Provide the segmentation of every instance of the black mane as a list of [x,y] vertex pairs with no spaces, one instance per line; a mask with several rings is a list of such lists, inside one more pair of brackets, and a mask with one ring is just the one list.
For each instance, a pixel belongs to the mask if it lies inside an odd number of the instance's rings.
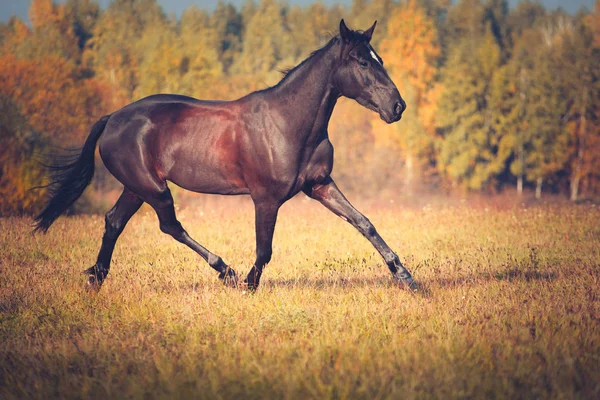
[[334,36],[323,46],[320,48],[311,52],[309,56],[297,65],[293,67],[278,70],[284,75],[278,84],[284,81],[294,72],[302,66],[315,55],[325,50],[326,50],[334,44],[338,43],[340,39],[339,36]]
[[[305,64],[309,60],[314,56],[319,53],[327,49],[334,44],[337,44],[341,39],[339,35],[335,35],[322,47],[310,53],[308,57],[300,63],[294,67],[286,68],[278,70],[284,75],[277,85],[278,85],[284,81],[295,71]],[[350,50],[356,46],[369,40],[367,38],[360,29],[359,31],[350,31],[350,41],[346,44]]]

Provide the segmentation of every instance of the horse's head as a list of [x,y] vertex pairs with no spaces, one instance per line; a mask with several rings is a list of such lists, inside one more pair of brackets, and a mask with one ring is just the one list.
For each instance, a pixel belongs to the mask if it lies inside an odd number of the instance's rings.
[[364,32],[354,31],[348,28],[342,19],[340,23],[341,55],[340,64],[333,77],[335,86],[343,96],[354,99],[360,104],[369,109],[379,113],[380,117],[388,123],[399,121],[406,105],[395,85],[388,75],[383,65],[383,61],[376,53],[370,44],[371,39],[375,28],[376,22]]

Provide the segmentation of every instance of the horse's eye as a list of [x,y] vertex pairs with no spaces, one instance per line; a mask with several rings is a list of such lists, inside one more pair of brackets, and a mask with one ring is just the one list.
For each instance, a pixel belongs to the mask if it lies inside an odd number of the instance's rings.
[[362,59],[358,61],[360,62],[359,63],[361,67],[366,68],[369,66],[369,62],[363,59]]

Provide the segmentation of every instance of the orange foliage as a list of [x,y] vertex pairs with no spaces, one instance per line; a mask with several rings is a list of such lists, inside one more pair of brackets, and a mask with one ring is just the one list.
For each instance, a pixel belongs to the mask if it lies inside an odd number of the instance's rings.
[[[200,10],[189,12],[187,23],[169,20],[155,0],[117,1],[103,11],[87,15],[88,26],[83,36],[79,18],[73,8],[55,0],[32,0],[29,15],[31,26],[14,17],[3,29],[0,45],[0,122],[0,213],[34,211],[41,198],[27,194],[26,189],[41,182],[43,172],[32,163],[32,155],[50,143],[65,147],[81,146],[95,120],[138,97],[157,92],[173,92],[201,98],[234,99],[274,83],[280,78],[275,67],[294,65],[323,43],[323,33],[336,25],[342,15],[358,27],[368,27],[375,18],[380,21],[374,44],[385,62],[385,66],[409,105],[401,123],[387,126],[376,114],[363,110],[353,101],[341,100],[331,121],[330,134],[336,148],[335,176],[345,188],[360,190],[397,186],[401,179],[406,188],[411,188],[410,181],[424,180],[429,172],[439,174],[440,152],[435,133],[440,121],[440,98],[452,88],[439,85],[439,72],[446,60],[441,59],[442,45],[448,54],[460,44],[460,34],[470,30],[461,21],[472,27],[485,26],[483,14],[472,7],[480,1],[436,1],[404,0],[399,3],[390,0],[354,1],[351,11],[346,12],[339,6],[327,7],[319,2],[304,9],[297,7],[291,9],[279,0],[263,1],[258,8],[249,2],[240,13],[222,7],[212,14]],[[568,127],[571,132],[586,131],[585,149],[580,158],[583,191],[600,190],[600,139],[599,108],[596,94],[600,78],[597,55],[600,48],[600,0],[595,1],[595,10],[583,18],[593,36],[593,58],[589,59],[591,104],[584,130],[575,120]],[[481,53],[482,64],[493,70],[504,62],[499,51],[494,60]],[[441,9],[456,10],[452,18],[435,20]],[[504,170],[493,177],[503,179],[512,172]],[[568,171],[563,171],[551,178],[560,181]],[[488,82],[490,74],[472,79]],[[498,118],[512,118],[504,110]],[[565,59],[558,62],[568,66],[573,60]],[[571,159],[577,156],[574,148],[569,150]],[[95,182],[103,180],[100,168]],[[464,139],[448,143],[457,147]],[[516,95],[514,86],[508,100]],[[438,28],[447,34],[440,37]]]
[[19,59],[11,53],[0,56],[0,82],[1,118],[0,135],[2,142],[0,153],[0,215],[37,211],[45,199],[45,190],[30,191],[31,187],[43,185],[45,172],[38,162],[41,154],[46,151],[45,147],[48,142],[61,147],[79,147],[87,137],[92,124],[101,116],[125,104],[125,97],[119,92],[112,92],[108,85],[102,83],[95,79],[78,79],[77,71],[69,61],[63,58],[47,55],[42,62],[35,59]]
[[428,132],[433,131],[435,108],[440,89],[433,86],[438,71],[436,63],[441,51],[438,42],[437,31],[434,21],[428,16],[423,8],[417,4],[415,0],[410,0],[405,5],[395,8],[390,17],[381,47],[381,54],[386,63],[386,67],[401,91],[411,91],[413,95],[413,106],[418,108],[419,118]]
[[29,17],[33,27],[37,28],[41,27],[50,23],[56,22],[56,16],[55,12],[56,10],[52,0],[33,0],[30,7],[29,13]]
[[13,54],[6,54],[0,58],[0,65],[4,65],[0,72],[0,79],[3,83],[0,89],[0,93],[14,100],[33,129],[49,136],[53,142],[65,146],[79,145],[85,140],[92,124],[100,117],[113,109],[116,104],[112,93],[107,93],[106,86],[94,80],[76,80],[76,70],[69,61],[59,57],[46,57],[41,64],[38,60],[18,59]]

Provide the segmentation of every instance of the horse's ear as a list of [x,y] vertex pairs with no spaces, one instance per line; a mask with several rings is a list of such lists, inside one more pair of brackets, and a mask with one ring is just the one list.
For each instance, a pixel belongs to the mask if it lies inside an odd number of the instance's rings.
[[371,41],[374,30],[377,23],[377,21],[375,21],[371,27],[365,31],[364,30],[363,34],[367,39],[368,43],[369,42]]
[[350,40],[350,30],[346,25],[344,21],[344,19],[341,19],[339,28],[341,37],[345,42],[349,42]]

